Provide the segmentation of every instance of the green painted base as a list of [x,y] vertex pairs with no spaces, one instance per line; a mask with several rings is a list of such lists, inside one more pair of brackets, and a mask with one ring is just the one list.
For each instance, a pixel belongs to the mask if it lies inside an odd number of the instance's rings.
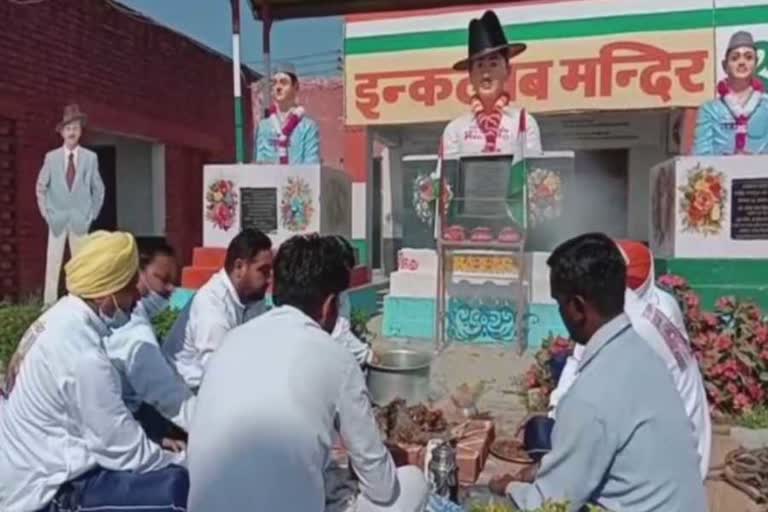
[[[434,340],[435,299],[397,297],[387,296],[384,303],[383,334],[385,338],[430,342]],[[456,343],[475,344],[511,344],[514,340],[512,319],[506,327],[494,317],[503,318],[504,314],[501,309],[487,308],[475,311],[468,315],[458,312],[454,315],[449,306],[449,317],[453,317],[453,323],[449,318],[449,330],[452,323],[456,336],[452,338]],[[552,335],[567,336],[567,332],[561,320],[557,306],[546,304],[530,304],[529,311],[527,342],[529,351],[538,349],[544,339]]]
[[368,242],[367,239],[354,239],[350,241],[351,245],[356,249],[357,253],[357,263],[363,265],[370,266],[368,246]]
[[768,259],[704,259],[671,258],[655,260],[657,277],[664,274],[674,274],[685,278],[693,289],[700,295],[702,306],[706,309],[711,309],[718,298],[725,296],[734,296],[743,300],[751,299],[758,303],[763,310],[768,310]]

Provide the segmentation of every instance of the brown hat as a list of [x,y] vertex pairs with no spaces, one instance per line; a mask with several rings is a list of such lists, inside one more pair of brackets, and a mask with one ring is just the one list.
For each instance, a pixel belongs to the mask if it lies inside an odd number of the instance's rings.
[[85,125],[87,121],[87,116],[81,112],[79,106],[76,104],[72,104],[65,106],[63,116],[61,121],[57,124],[56,129],[57,133],[65,126],[71,123],[76,121],[80,121],[82,125]]

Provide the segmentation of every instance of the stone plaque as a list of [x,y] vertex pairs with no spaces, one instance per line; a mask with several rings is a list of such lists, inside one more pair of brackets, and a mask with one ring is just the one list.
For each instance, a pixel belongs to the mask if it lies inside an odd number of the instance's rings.
[[246,188],[244,187],[240,189],[241,199],[241,229],[252,228],[258,229],[265,233],[272,233],[276,232],[278,228],[277,213],[277,188]]
[[768,178],[749,178],[747,179],[733,179],[731,188],[732,192],[731,221],[731,238],[735,240],[768,240]]

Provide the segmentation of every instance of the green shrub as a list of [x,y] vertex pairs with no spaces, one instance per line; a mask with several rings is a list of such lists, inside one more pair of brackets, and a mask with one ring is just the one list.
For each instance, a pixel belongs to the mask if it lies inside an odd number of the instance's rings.
[[371,344],[375,336],[368,328],[368,323],[372,316],[365,311],[357,309],[353,309],[351,313],[350,324],[350,330],[357,338],[369,344]]
[[153,326],[159,342],[162,344],[174,324],[180,313],[180,310],[169,308],[159,314],[152,320]]
[[14,305],[2,304],[0,307],[0,368],[5,368],[15,351],[19,342],[29,326],[40,316],[42,309],[40,305],[34,304],[24,304]]

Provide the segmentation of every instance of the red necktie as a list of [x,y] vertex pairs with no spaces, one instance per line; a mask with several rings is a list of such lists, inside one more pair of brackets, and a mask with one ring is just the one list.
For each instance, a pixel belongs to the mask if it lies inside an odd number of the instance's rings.
[[74,153],[70,153],[69,155],[67,168],[66,173],[66,180],[68,188],[71,190],[74,182],[75,174]]

